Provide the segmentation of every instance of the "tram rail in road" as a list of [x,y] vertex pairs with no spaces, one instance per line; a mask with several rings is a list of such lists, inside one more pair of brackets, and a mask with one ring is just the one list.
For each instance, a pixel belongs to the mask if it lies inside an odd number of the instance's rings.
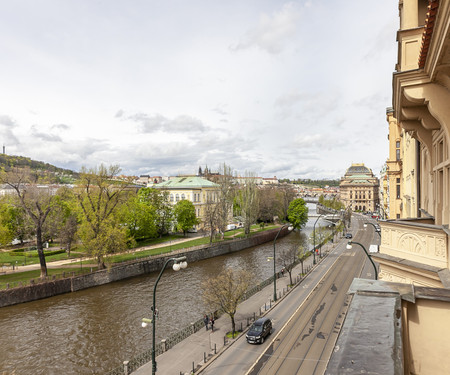
[[[266,315],[274,321],[274,330],[263,345],[251,346],[246,342],[244,335],[199,373],[204,374],[244,374],[251,375],[276,374],[323,374],[325,370],[340,331],[351,297],[346,293],[354,277],[360,277],[365,263],[365,254],[356,247],[350,250],[345,249],[346,242],[342,241],[328,257],[323,260],[303,283],[298,286]],[[358,240],[364,242],[369,241],[369,231],[358,231]],[[362,224],[354,216],[354,228],[361,228]]]

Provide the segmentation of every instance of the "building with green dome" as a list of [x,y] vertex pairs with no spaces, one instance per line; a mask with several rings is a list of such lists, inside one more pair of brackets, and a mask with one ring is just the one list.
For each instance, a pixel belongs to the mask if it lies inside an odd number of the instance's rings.
[[377,211],[379,207],[379,181],[370,168],[366,167],[363,163],[353,163],[347,170],[345,174],[341,179],[340,186],[340,200],[344,203],[346,207],[351,207],[352,211],[371,212]]

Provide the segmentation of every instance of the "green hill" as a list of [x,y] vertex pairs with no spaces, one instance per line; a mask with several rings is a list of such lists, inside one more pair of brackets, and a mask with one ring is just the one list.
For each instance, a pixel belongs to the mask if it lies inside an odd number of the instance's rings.
[[28,168],[35,174],[37,179],[41,180],[45,180],[57,183],[71,183],[78,178],[78,173],[68,169],[60,168],[44,162],[33,160],[27,157],[12,155],[0,154],[0,168],[7,171],[13,168]]

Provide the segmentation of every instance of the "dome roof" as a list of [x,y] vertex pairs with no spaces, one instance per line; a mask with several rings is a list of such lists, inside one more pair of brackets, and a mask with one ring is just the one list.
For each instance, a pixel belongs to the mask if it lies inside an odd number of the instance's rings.
[[358,164],[352,164],[351,167],[348,168],[345,174],[346,178],[347,176],[360,175],[364,175],[373,176],[373,174],[370,168],[367,167],[362,163]]

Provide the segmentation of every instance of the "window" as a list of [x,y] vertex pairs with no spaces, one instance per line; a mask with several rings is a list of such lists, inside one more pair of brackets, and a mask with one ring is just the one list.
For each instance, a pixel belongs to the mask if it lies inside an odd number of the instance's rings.
[[177,192],[175,199],[176,197],[176,202],[178,202],[180,200],[179,195]]
[[401,160],[400,151],[400,141],[396,141],[396,159],[397,161]]
[[396,198],[399,199],[400,199],[400,185],[398,185],[400,184],[396,185]]
[[185,200],[186,198],[185,199],[185,194],[183,194],[185,193],[181,194],[181,200]]
[[170,202],[173,202],[174,201],[174,197],[173,194],[170,194]]

